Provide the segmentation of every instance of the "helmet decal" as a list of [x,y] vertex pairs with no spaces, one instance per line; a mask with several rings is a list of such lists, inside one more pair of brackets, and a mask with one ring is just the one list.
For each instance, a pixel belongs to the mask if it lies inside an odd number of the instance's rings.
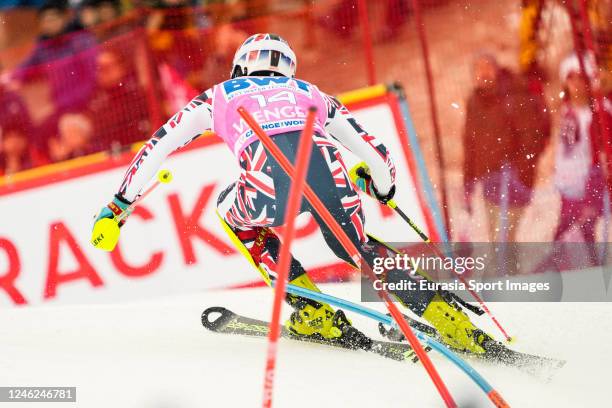
[[251,51],[248,55],[247,62],[253,62],[257,60],[260,52],[258,51]]
[[278,51],[273,51],[271,52],[270,65],[274,67],[278,67],[279,66],[279,62],[281,57],[281,53]]

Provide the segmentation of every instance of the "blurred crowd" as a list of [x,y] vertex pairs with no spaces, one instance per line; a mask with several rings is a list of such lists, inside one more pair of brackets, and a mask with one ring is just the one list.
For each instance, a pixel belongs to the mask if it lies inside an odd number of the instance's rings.
[[[38,32],[33,45],[17,64],[7,67],[1,53],[0,114],[0,175],[8,175],[43,164],[65,160],[100,151],[118,151],[134,142],[145,139],[166,118],[197,93],[228,76],[234,51],[250,33],[268,31],[267,15],[286,8],[309,6],[310,0],[15,0],[1,3],[5,6],[35,9],[37,27],[19,29]],[[548,145],[555,141],[554,186],[562,200],[555,241],[572,227],[577,227],[587,242],[595,241],[595,225],[603,213],[610,179],[612,108],[612,0],[519,0],[521,11],[516,69],[501,65],[495,51],[487,49],[487,43],[474,53],[471,62],[472,84],[466,103],[463,133],[463,190],[465,210],[471,212],[475,197],[485,202],[490,240],[515,241],[516,227],[534,195],[537,165]],[[542,9],[551,2],[564,9],[571,21],[574,49],[553,72],[543,69],[541,48],[546,47]],[[327,34],[340,39],[359,37],[359,6],[357,0],[329,0],[328,12],[311,21]],[[378,29],[372,33],[375,45],[395,39],[412,18],[412,0],[381,0]],[[561,105],[552,110],[545,91],[553,83],[561,84]],[[431,0],[422,2],[433,8],[452,0]],[[307,44],[310,33],[301,33]]]
[[[234,51],[250,33],[267,31],[267,21],[264,17],[274,10],[310,7],[309,0],[278,1],[264,0],[16,0],[2,4],[5,10],[30,10],[35,12],[36,34],[28,51],[15,65],[7,62],[0,50],[0,94],[16,108],[4,112],[0,124],[0,177],[43,164],[66,160],[100,151],[118,151],[134,142],[143,140],[170,115],[203,89],[227,78]],[[328,13],[313,23],[340,38],[355,37],[359,21],[356,0],[332,0]],[[385,0],[385,25],[376,35],[382,42],[393,38],[407,21],[412,11],[409,0]],[[14,30],[21,34],[29,34],[35,30],[21,24]],[[433,5],[447,0],[430,0]]]
[[[515,73],[499,64],[494,54],[487,52],[478,53],[473,60],[473,89],[468,98],[463,136],[464,160],[463,172],[465,207],[470,214],[476,188],[479,184],[488,220],[489,241],[497,242],[513,242],[524,211],[531,203],[535,190],[537,168],[543,153],[553,139],[556,143],[554,157],[553,184],[561,200],[560,211],[552,239],[558,243],[571,228],[578,230],[583,242],[596,243],[596,224],[606,213],[610,214],[609,199],[612,152],[612,2],[607,0],[589,2],[587,7],[580,9],[581,2],[561,2],[572,19],[574,51],[565,57],[557,68],[558,78],[549,78],[538,59],[538,50],[543,45],[537,30],[541,28],[541,15],[545,0],[524,0],[520,36],[520,69]],[[552,127],[551,109],[543,91],[552,80],[560,84],[560,105],[554,109],[556,126]],[[591,264],[598,264],[595,247],[590,246]],[[584,25],[581,12],[590,17],[588,26]]]
[[[261,28],[251,20],[267,12],[268,0],[207,0],[201,1],[177,0],[135,1],[105,0],[45,0],[4,2],[3,7],[34,7],[36,12],[37,36],[29,52],[15,67],[3,69],[0,93],[4,108],[0,114],[0,177],[43,164],[65,160],[104,150],[116,150],[147,137],[153,128],[198,91],[226,78],[234,49],[241,44],[248,32]],[[202,41],[202,35],[215,41]],[[0,70],[5,63],[0,57]],[[18,27],[27,33],[30,28]]]

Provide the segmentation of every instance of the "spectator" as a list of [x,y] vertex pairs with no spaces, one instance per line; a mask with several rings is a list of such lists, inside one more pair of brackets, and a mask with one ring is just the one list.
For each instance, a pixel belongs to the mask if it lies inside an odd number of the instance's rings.
[[31,158],[28,151],[28,141],[26,136],[18,129],[2,129],[3,133],[0,136],[0,176],[11,175],[28,168],[32,167]]
[[[581,2],[577,1],[556,0],[557,4],[564,8],[567,12],[572,24],[576,25],[577,38],[574,39],[574,48],[580,50],[588,49],[585,40],[587,29],[591,31],[595,43],[593,49],[599,69],[602,92],[610,97],[612,93],[612,26],[610,22],[612,18],[612,2],[608,0],[586,0],[587,14],[589,27],[584,27],[580,12]],[[522,0],[522,9],[519,33],[520,38],[519,61],[521,70],[531,76],[533,83],[542,88],[542,82],[546,79],[540,66],[538,60],[545,42],[541,40],[547,37],[538,32],[549,26],[544,23],[544,18],[546,6],[554,2],[549,0]]]
[[90,29],[99,23],[99,13],[98,6],[99,0],[82,0],[76,8],[76,17],[71,24],[70,31],[76,31],[86,29]]
[[58,136],[49,139],[48,149],[51,160],[55,162],[71,159],[91,153],[95,151],[92,145],[91,140],[93,133],[93,127],[91,121],[86,115],[79,113],[66,113],[59,118],[58,125]]
[[31,139],[32,135],[32,126],[29,114],[24,103],[18,95],[9,91],[3,87],[0,87],[0,105],[2,108],[0,111],[0,175],[10,175],[20,171],[43,163],[44,160],[35,148],[34,144]]
[[152,51],[155,67],[162,67],[165,63],[184,78],[195,89],[205,89],[204,77],[205,55],[203,51],[203,40],[195,26],[195,13],[190,1],[184,0],[160,0],[156,7],[151,13],[147,21],[147,29],[149,37],[149,44]]
[[228,6],[224,6],[211,9],[211,15],[215,24],[210,30],[210,36],[211,40],[206,51],[208,58],[208,63],[204,75],[206,82],[202,88],[206,88],[212,84],[224,81],[227,77],[227,67],[231,65],[235,51],[249,36],[243,29],[242,23],[234,23],[235,16]]
[[[574,53],[562,62],[560,68],[560,76],[564,86],[565,100],[560,111],[559,144],[556,154],[555,167],[555,184],[561,195],[561,206],[560,219],[554,237],[554,241],[560,241],[564,233],[574,226],[578,227],[586,243],[595,243],[595,225],[603,210],[603,194],[605,183],[600,156],[601,141],[607,139],[599,137],[599,128],[592,112],[587,86],[586,78],[592,79],[595,69],[593,58],[584,58],[586,77],[582,74],[578,58]],[[605,105],[608,123],[612,120],[610,103],[607,99]],[[594,251],[590,256],[595,259]]]
[[136,14],[132,14],[131,18],[121,19],[122,13],[122,3],[118,0],[98,0],[98,14],[99,24],[95,30],[97,36],[100,42],[104,42],[115,37],[131,32],[138,27],[141,22],[141,18]]
[[154,32],[160,30],[181,30],[190,28],[194,26],[194,17],[195,17],[191,2],[187,0],[158,0],[152,12],[149,16],[147,23],[147,27],[150,32]]
[[541,153],[549,140],[550,126],[549,116],[543,99],[540,94],[530,92],[525,81],[499,65],[492,55],[484,53],[475,58],[473,70],[475,87],[467,102],[465,127],[463,139],[464,151],[464,185],[467,210],[471,213],[471,203],[476,184],[480,182],[483,186],[484,199],[488,217],[490,240],[494,242],[515,242],[517,227],[523,211],[530,201],[535,180],[536,164]]
[[56,110],[60,114],[67,111],[80,109],[85,106],[92,93],[94,85],[95,49],[96,42],[93,36],[86,31],[72,32],[70,27],[71,15],[65,0],[48,0],[38,12],[40,35],[32,53],[14,75],[15,79],[22,82],[30,80],[43,79],[48,80]]
[[121,16],[121,5],[119,0],[99,0],[97,8],[98,10],[98,16],[100,24],[106,24],[116,20]]
[[0,176],[9,176],[21,171],[40,166],[48,163],[48,159],[46,155],[42,153],[40,149],[27,137],[26,133],[18,129],[7,129],[0,137]]
[[143,140],[150,134],[150,126],[148,118],[147,100],[143,90],[138,83],[135,73],[123,62],[116,52],[105,50],[97,58],[97,87],[89,106],[89,110],[93,119],[94,141],[104,141],[105,145],[98,147],[103,150],[110,149],[112,142],[124,145]]

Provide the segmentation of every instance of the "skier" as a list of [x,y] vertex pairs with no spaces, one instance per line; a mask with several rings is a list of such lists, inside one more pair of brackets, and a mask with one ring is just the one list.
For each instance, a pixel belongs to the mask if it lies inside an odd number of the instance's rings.
[[[235,156],[240,167],[240,177],[219,194],[217,211],[225,230],[251,262],[264,272],[267,283],[275,278],[280,244],[279,237],[269,228],[283,225],[291,181],[273,157],[269,156],[262,145],[236,111],[239,106],[244,107],[273,139],[282,152],[293,162],[308,109],[312,106],[317,108],[313,139],[313,149],[306,180],[361,252],[362,257],[371,264],[383,245],[368,238],[364,231],[364,217],[355,184],[384,204],[395,194],[395,168],[387,148],[375,137],[363,130],[346,108],[336,99],[322,92],[314,85],[294,77],[297,63],[295,54],[286,41],[274,34],[257,34],[248,38],[235,53],[230,80],[216,85],[195,98],[156,132],[134,158],[116,195],[98,214],[96,223],[105,218],[113,219],[126,211],[169,154],[192,141],[204,132],[212,130],[223,139]],[[450,347],[475,353],[485,353],[481,343],[489,337],[473,325],[461,308],[434,291],[402,291],[394,294],[403,304],[432,324]],[[334,311],[330,305],[288,294],[287,301],[294,309],[285,326],[295,335],[348,343],[355,347],[370,348],[369,339],[354,328],[341,310]],[[354,263],[327,226],[308,203],[304,202],[299,212],[310,212],[320,227],[327,244],[337,256],[350,264]],[[298,261],[292,258],[289,275],[290,283],[313,290],[318,290]],[[363,160],[362,171],[351,171],[351,177],[333,140],[339,142]],[[403,270],[383,277],[389,281],[409,278]]]

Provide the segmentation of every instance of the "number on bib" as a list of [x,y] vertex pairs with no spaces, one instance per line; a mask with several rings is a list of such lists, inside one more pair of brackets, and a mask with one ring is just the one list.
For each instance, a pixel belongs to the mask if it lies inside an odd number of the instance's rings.
[[296,97],[292,92],[286,91],[282,91],[278,93],[268,97],[267,100],[264,95],[259,94],[250,96],[251,98],[256,99],[259,104],[262,108],[267,106],[269,103],[286,101],[290,104],[297,105]]

